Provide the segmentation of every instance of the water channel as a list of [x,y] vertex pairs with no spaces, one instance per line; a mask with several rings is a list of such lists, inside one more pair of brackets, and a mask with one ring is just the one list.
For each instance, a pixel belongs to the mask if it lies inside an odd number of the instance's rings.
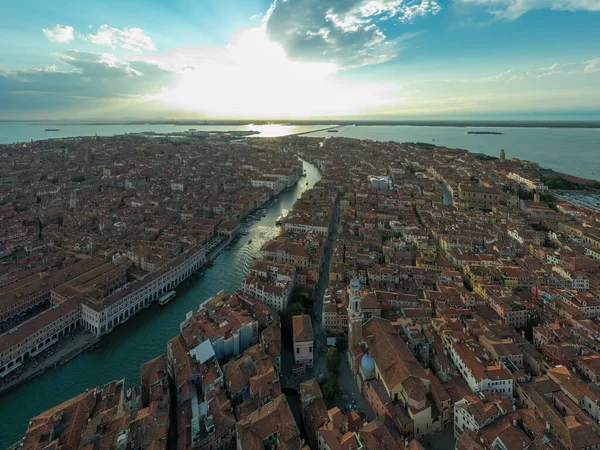
[[51,370],[9,392],[0,399],[0,449],[6,448],[21,438],[26,430],[29,419],[46,410],[85,391],[113,380],[125,378],[128,384],[134,382],[139,385],[141,364],[166,351],[167,342],[179,332],[179,326],[188,311],[197,310],[200,304],[223,289],[230,292],[239,288],[252,260],[259,255],[261,246],[279,234],[279,228],[274,224],[283,209],[291,210],[295,202],[305,190],[311,188],[321,177],[315,166],[304,162],[305,177],[300,179],[297,185],[281,194],[267,209],[267,214],[258,221],[253,222],[248,234],[237,241],[231,250],[223,252],[214,262],[214,266],[206,270],[203,278],[186,280],[178,289],[178,297],[163,307],[154,305],[138,314],[106,336],[102,338],[101,347],[83,354],[58,369]]

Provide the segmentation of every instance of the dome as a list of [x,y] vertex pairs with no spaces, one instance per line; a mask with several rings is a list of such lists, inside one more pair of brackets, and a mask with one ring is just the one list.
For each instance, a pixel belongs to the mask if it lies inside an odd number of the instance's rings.
[[364,374],[365,378],[368,378],[375,375],[375,366],[374,361],[371,355],[367,354],[364,354],[361,360],[360,364],[362,373]]
[[360,281],[357,279],[359,278],[353,278],[350,283],[350,288],[355,291],[359,291],[360,289]]

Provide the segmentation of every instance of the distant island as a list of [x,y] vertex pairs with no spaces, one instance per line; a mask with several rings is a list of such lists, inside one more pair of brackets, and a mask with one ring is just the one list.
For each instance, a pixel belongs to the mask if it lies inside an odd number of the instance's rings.
[[484,135],[502,135],[505,133],[499,132],[481,131],[470,131],[466,134]]
[[481,120],[474,119],[468,120],[373,120],[340,118],[336,119],[240,119],[168,119],[164,118],[144,119],[102,120],[89,118],[76,120],[60,119],[52,122],[36,120],[0,120],[0,123],[42,123],[53,126],[70,125],[169,125],[192,126],[221,125],[233,125],[240,126],[253,124],[258,125],[310,126],[315,125],[331,126],[335,125],[340,126],[433,126],[456,127],[512,127],[525,128],[529,127],[544,128],[600,128],[600,120],[591,119],[587,120]]

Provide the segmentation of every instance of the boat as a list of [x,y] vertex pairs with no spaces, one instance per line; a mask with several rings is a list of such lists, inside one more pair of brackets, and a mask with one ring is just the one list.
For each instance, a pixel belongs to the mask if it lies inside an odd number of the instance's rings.
[[277,226],[281,226],[284,218],[283,216],[280,216],[276,219],[275,224]]
[[204,270],[199,270],[195,272],[192,274],[198,278],[202,278],[205,274]]
[[47,132],[54,131],[60,131],[60,129],[54,128],[48,128],[44,130]]
[[336,129],[332,129],[327,131],[330,133],[336,133],[340,131]]
[[252,239],[249,239],[247,242],[248,245],[252,243]]
[[167,304],[170,300],[176,296],[176,292],[177,291],[173,290],[171,291],[170,291],[164,295],[159,299],[158,300],[158,304],[161,306],[163,306]]

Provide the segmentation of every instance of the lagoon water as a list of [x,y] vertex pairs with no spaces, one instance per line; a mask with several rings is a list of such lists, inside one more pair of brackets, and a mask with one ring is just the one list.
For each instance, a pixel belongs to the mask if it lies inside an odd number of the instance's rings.
[[[558,171],[587,178],[600,179],[600,128],[461,127],[439,126],[389,126],[346,126],[339,128],[339,132],[331,133],[326,131],[306,134],[310,137],[343,137],[384,141],[411,142],[425,142],[498,156],[500,149],[504,148],[508,158],[514,157],[529,160]],[[187,131],[191,128],[201,131],[260,131],[259,137],[274,137],[326,128],[328,125],[295,126],[291,125],[153,125],[136,124],[96,125],[58,125],[48,122],[0,122],[0,144],[60,137],[101,135],[102,136],[149,131],[163,133]],[[504,133],[500,135],[482,134],[468,134],[468,131],[486,131]],[[60,128],[58,132],[45,132],[45,128]]]
[[[486,127],[482,128],[462,127],[420,126],[350,126],[340,128],[338,133],[321,132],[308,134],[307,136],[342,137],[383,141],[412,142],[425,142],[448,147],[464,149],[493,156],[499,156],[500,149],[505,149],[507,158],[519,158],[539,163],[543,167],[581,177],[600,180],[600,128],[540,128]],[[469,131],[486,131],[504,133],[500,135],[482,134],[468,134]]]

